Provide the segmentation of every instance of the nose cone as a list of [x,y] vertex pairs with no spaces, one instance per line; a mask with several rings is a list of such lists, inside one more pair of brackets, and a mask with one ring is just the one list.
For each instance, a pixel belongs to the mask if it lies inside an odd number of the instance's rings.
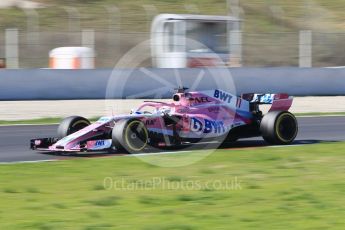
[[95,123],[90,125],[82,129],[63,138],[53,145],[52,148],[56,149],[57,150],[74,150],[78,147],[79,143],[86,140],[91,138],[104,132],[104,128],[103,128],[106,123],[98,122]]

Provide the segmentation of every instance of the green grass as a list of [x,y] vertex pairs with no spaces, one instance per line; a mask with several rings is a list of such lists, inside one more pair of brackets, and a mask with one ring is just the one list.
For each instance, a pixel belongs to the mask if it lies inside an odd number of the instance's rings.
[[[59,117],[51,117],[47,118],[32,119],[24,120],[15,120],[11,121],[7,120],[0,120],[0,125],[12,125],[29,124],[35,125],[38,124],[56,124],[60,123],[63,118]],[[93,117],[89,119],[92,123],[93,122],[99,119],[98,117]]]
[[[139,21],[143,21],[147,20],[143,6],[146,5],[154,5],[159,12],[180,13],[186,13],[185,5],[195,4],[201,14],[228,14],[226,0],[136,0],[127,1],[123,0],[70,0],[66,1],[56,0],[35,0],[48,4],[48,8],[39,10],[42,19],[41,24],[47,27],[65,27],[63,20],[56,21],[55,19],[60,17],[66,13],[62,6],[71,6],[76,7],[81,14],[82,21],[82,25],[103,26],[108,23],[108,19],[103,15],[107,13],[104,6],[117,6],[122,12],[123,24],[130,27],[122,29],[130,29],[135,28],[144,29],[135,23]],[[342,18],[345,7],[344,1],[340,0],[327,1],[325,0],[310,0],[310,6],[305,1],[293,0],[288,1],[280,0],[247,0],[245,1],[240,1],[240,5],[245,11],[245,17],[249,16],[248,24],[255,29],[254,25],[265,24],[270,24],[274,27],[277,23],[269,9],[270,6],[280,6],[284,12],[284,18],[289,22],[288,25],[302,25],[314,21],[314,25],[323,20],[327,22],[333,22],[333,26],[339,26],[343,25]],[[1,18],[3,25],[20,25],[25,27],[25,15],[20,9],[2,10],[4,16],[10,16]],[[261,16],[266,16],[263,18],[258,17],[256,20],[250,16]],[[314,8],[314,12],[310,12],[310,8]],[[267,28],[272,30],[272,27]]]
[[61,120],[61,118],[53,117],[55,118],[41,118],[37,119],[19,120],[15,120],[11,121],[5,120],[0,120],[0,125],[11,125],[28,124],[55,124],[60,122]]
[[[31,164],[0,165],[0,229],[166,229],[344,229],[345,197],[345,168],[344,143],[325,143],[321,144],[280,148],[269,148],[233,150],[218,150],[202,160],[189,166],[176,168],[160,167],[148,164],[135,157],[123,157],[87,159]],[[145,160],[160,161],[184,160],[193,155],[203,154],[199,151],[172,155],[144,156]],[[237,179],[238,187],[224,186]],[[106,177],[106,183],[106,187],[102,186]]]
[[[56,0],[35,0],[48,4],[49,7],[37,10],[40,15],[40,24],[41,28],[50,29],[66,29],[67,20],[60,18],[68,16],[63,7],[74,7],[79,11],[81,18],[81,26],[89,28],[99,28],[103,29],[107,28],[109,21],[105,6],[117,6],[121,12],[121,30],[130,31],[147,31],[148,27],[142,25],[151,19],[146,14],[143,6],[148,5],[154,5],[159,13],[190,13],[185,7],[185,5],[192,5],[196,6],[200,14],[219,14],[224,15],[228,13],[226,0],[133,0],[129,1],[121,0],[70,0],[66,1]],[[258,31],[264,32],[281,31],[285,31],[310,28],[319,29],[343,29],[343,12],[345,8],[345,3],[341,0],[325,1],[327,0],[310,0],[309,6],[306,1],[292,0],[288,1],[282,0],[247,0],[245,1],[240,1],[240,6],[243,8],[246,28],[249,32]],[[26,15],[21,9],[14,8],[0,10],[2,17],[0,17],[1,26],[10,27],[18,26],[22,28],[26,28]],[[279,6],[283,11],[282,18],[276,18],[270,10],[271,6]]]

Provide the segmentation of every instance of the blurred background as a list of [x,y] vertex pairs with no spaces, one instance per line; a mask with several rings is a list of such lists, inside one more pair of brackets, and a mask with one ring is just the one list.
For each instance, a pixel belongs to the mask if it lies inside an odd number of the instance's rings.
[[[18,0],[0,0],[0,65],[10,68],[43,68],[49,66],[49,52],[58,47],[71,47],[76,46],[89,47],[96,51],[95,67],[99,68],[113,67],[121,57],[133,47],[143,41],[152,38],[152,22],[156,15],[167,13],[173,14],[216,15],[231,16],[241,20],[239,27],[231,30],[238,31],[235,41],[231,43],[233,47],[237,45],[236,58],[234,66],[253,66],[257,67],[274,66],[289,66],[314,67],[341,66],[345,65],[345,26],[344,19],[345,1],[339,0],[292,0],[288,1],[280,0],[155,0],[38,0],[31,1]],[[200,27],[199,32],[191,29],[187,35],[195,39],[195,33],[208,30]],[[220,40],[227,40],[234,35],[227,31]],[[154,62],[147,60],[144,66],[155,66]]]

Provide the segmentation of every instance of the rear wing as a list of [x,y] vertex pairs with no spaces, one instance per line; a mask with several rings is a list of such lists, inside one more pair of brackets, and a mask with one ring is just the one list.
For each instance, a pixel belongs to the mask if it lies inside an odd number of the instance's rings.
[[250,94],[243,94],[242,97],[243,99],[248,101],[252,104],[258,104],[256,105],[265,104],[272,104],[272,105],[269,111],[275,111],[279,110],[281,111],[285,111],[289,110],[291,106],[293,101],[293,97],[288,95],[288,94],[283,93],[277,94],[256,94],[252,93]]

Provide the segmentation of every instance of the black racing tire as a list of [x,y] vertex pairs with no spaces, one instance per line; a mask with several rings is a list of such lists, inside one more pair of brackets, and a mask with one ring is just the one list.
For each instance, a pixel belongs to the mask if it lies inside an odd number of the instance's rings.
[[297,135],[298,131],[298,123],[296,117],[291,113],[287,111],[273,111],[266,114],[261,121],[260,130],[261,134],[265,141],[271,144],[278,145],[284,145],[291,144],[295,139]]
[[58,138],[60,138],[60,139],[65,137],[82,129],[91,124],[89,120],[83,117],[77,116],[69,116],[71,117],[64,118],[60,123],[57,130]]
[[112,133],[112,139],[113,145],[116,149],[125,151],[132,154],[139,153],[144,151],[148,144],[149,138],[149,134],[147,129],[145,125],[142,121],[135,119],[129,120],[121,120],[115,123]]

